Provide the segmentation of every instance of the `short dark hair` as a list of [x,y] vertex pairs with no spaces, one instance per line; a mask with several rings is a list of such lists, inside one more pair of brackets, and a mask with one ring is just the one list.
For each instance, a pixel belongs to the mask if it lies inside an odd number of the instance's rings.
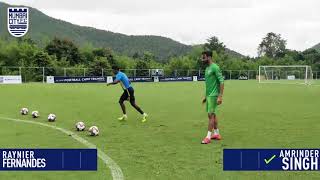
[[119,71],[120,69],[118,66],[114,65],[113,64],[112,69],[115,70]]
[[212,52],[210,51],[204,51],[203,50],[202,55],[206,55],[208,57],[212,57]]

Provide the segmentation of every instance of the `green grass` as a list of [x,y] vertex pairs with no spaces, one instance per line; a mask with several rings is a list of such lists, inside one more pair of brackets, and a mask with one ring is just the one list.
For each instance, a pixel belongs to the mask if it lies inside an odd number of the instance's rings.
[[[80,120],[85,122],[87,126],[96,125],[100,128],[100,136],[93,138],[82,132],[75,132],[99,147],[120,166],[126,179],[176,179],[312,179],[320,179],[319,172],[226,172],[222,170],[222,148],[319,148],[320,125],[319,121],[320,117],[319,109],[320,105],[320,86],[289,85],[279,84],[259,84],[255,81],[226,81],[223,105],[219,109],[220,131],[224,140],[201,146],[200,142],[207,132],[207,120],[205,110],[201,103],[204,85],[200,82],[158,83],[138,83],[134,84],[137,102],[150,116],[147,123],[141,123],[139,114],[127,103],[128,114],[129,118],[126,122],[119,122],[116,118],[122,113],[118,104],[118,99],[122,92],[121,87],[107,87],[102,84],[38,84],[0,85],[0,98],[1,116],[48,123],[46,119],[47,114],[54,112],[57,116],[57,121],[52,124],[72,131],[75,123]],[[0,144],[1,148],[86,148],[70,137],[55,130],[35,125],[12,122],[0,119]],[[49,179],[55,180],[60,179],[74,180],[85,179],[112,179],[110,171],[99,159],[99,167],[97,172],[0,172],[0,179],[38,180]],[[23,107],[28,107],[30,111],[38,110],[42,116],[35,120],[27,116],[21,116],[18,111]]]

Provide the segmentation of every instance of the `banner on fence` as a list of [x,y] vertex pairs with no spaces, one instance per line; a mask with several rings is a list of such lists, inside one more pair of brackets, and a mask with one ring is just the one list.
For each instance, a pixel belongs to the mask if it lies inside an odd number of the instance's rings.
[[153,78],[151,77],[129,77],[129,80],[132,82],[154,82]]
[[197,81],[205,81],[205,78],[203,77],[199,77],[198,76]]
[[107,81],[106,77],[100,77],[102,76],[96,77],[95,76],[89,77],[59,77],[55,76],[54,79],[54,83],[106,83]]
[[109,83],[113,82],[113,77],[111,76],[107,76],[107,83]]
[[198,77],[197,76],[193,76],[193,81],[198,81]]
[[164,82],[179,81],[193,81],[193,77],[162,77],[164,78],[160,78],[160,82]]
[[22,77],[20,76],[0,76],[0,84],[21,84],[22,82]]
[[[109,83],[113,81],[114,79],[114,77],[110,76],[104,77],[98,76],[100,77],[74,77],[54,76],[47,76],[47,83]],[[174,81],[201,81],[205,79],[200,77],[195,76],[175,77],[160,77],[156,76],[154,77],[129,77],[129,80],[132,82],[169,82]]]
[[46,82],[49,83],[54,83],[54,76],[47,76],[47,78]]
[[[248,80],[248,76],[239,76],[238,80]],[[225,79],[225,78],[224,77],[224,79]]]

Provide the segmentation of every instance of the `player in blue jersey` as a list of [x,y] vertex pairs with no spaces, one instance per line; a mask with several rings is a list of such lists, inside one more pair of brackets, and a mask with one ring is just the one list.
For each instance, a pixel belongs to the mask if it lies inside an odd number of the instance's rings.
[[112,68],[115,75],[116,73],[116,78],[112,83],[108,83],[107,86],[112,85],[114,85],[120,83],[124,91],[119,100],[119,103],[123,112],[123,116],[117,119],[121,120],[125,120],[127,119],[126,110],[124,103],[124,101],[129,100],[131,105],[143,116],[142,121],[142,122],[146,122],[147,118],[148,115],[141,110],[141,109],[135,102],[134,90],[129,79],[128,78],[125,73],[121,72],[119,68],[117,66],[113,66]]

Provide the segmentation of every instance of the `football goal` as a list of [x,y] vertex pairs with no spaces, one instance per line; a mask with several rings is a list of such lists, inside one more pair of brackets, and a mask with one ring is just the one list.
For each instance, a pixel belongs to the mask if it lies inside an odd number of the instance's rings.
[[311,66],[303,65],[291,65],[289,66],[276,65],[272,66],[259,66],[259,71],[257,79],[259,80],[259,83],[278,83],[297,84],[311,84],[313,76]]

